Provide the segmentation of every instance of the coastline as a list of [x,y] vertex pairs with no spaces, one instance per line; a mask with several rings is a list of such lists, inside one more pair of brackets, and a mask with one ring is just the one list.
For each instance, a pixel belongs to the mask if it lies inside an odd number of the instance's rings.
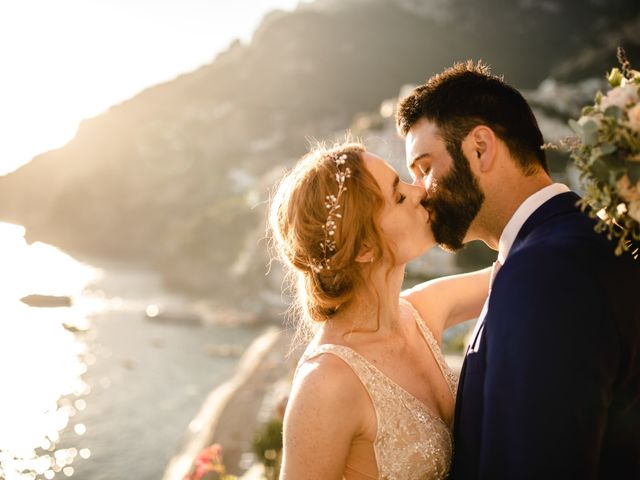
[[189,424],[182,446],[166,466],[162,480],[182,480],[189,471],[194,460],[201,450],[214,443],[220,444],[223,448],[225,465],[228,473],[240,475],[252,465],[246,465],[244,469],[240,464],[244,454],[251,451],[251,437],[260,424],[265,400],[270,392],[277,383],[292,373],[295,362],[293,356],[287,357],[290,346],[290,337],[283,329],[273,326],[268,328],[249,346],[231,378],[211,391],[198,413]]
[[[228,473],[234,474],[245,480],[260,479],[262,470],[260,463],[254,458],[244,456],[251,451],[251,437],[258,427],[272,416],[278,400],[273,394],[282,394],[283,386],[287,386],[293,374],[298,355],[290,353],[291,336],[285,331],[276,327],[270,327],[252,343],[242,358],[233,377],[213,390],[209,395],[198,414],[190,424],[183,447],[172,459],[166,468],[162,480],[182,480],[189,470],[198,453],[215,442],[222,446],[225,465]],[[444,358],[456,374],[460,373],[463,359],[461,355],[448,355]]]

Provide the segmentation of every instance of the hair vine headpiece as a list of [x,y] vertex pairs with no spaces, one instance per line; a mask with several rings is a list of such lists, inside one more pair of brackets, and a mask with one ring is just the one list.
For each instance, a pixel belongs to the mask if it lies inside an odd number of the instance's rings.
[[337,171],[335,176],[338,186],[338,192],[334,195],[327,195],[325,198],[326,201],[325,206],[329,212],[325,223],[322,227],[324,231],[324,239],[320,244],[323,258],[319,260],[314,258],[311,265],[314,272],[319,273],[323,270],[331,270],[330,257],[336,250],[335,234],[336,230],[336,219],[342,218],[342,214],[337,211],[341,208],[340,201],[343,193],[347,191],[345,184],[345,180],[351,177],[351,169],[345,166],[347,157],[344,153],[333,158]]

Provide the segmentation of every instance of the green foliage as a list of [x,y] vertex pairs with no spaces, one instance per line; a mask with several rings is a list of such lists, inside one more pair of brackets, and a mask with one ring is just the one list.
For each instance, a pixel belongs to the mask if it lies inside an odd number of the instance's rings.
[[254,434],[252,440],[252,449],[265,468],[265,475],[268,480],[274,480],[278,477],[283,443],[283,438],[282,434],[283,424],[281,420],[277,419],[271,419],[263,424]]
[[446,354],[459,355],[463,355],[467,344],[469,334],[475,324],[475,320],[472,320],[456,325],[446,330],[443,335],[443,352]]
[[640,119],[637,114],[640,103],[640,72],[631,70],[623,52],[619,51],[622,70],[614,68],[607,77],[612,89],[604,95],[599,91],[593,105],[584,108],[578,121],[570,120],[569,124],[577,138],[564,142],[578,171],[585,193],[580,206],[598,221],[596,230],[607,234],[610,239],[617,239],[617,255],[629,250],[638,259],[640,240]]

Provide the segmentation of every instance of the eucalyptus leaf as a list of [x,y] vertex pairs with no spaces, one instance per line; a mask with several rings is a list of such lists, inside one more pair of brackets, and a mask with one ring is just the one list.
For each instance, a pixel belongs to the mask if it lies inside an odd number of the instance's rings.
[[591,120],[586,120],[582,125],[582,139],[583,143],[587,146],[593,146],[597,144],[598,140],[598,126],[595,122]]
[[609,171],[609,184],[614,184],[621,178],[626,174],[626,171],[623,169],[614,168]]
[[601,153],[600,157],[609,167],[611,169],[615,169],[625,171],[627,170],[626,162],[622,156],[613,154],[607,155],[602,155]]
[[597,130],[594,130],[596,131],[584,129],[582,137],[582,141],[584,145],[590,147],[595,146],[598,142],[598,134]]
[[632,185],[636,185],[640,178],[640,162],[632,162],[626,161],[626,168],[630,181]]
[[609,179],[610,172],[611,170],[609,166],[602,158],[598,157],[593,160],[591,164],[591,170],[598,180],[602,182],[608,183]]
[[600,148],[600,150],[602,155],[609,155],[617,151],[617,147],[615,144],[609,143],[607,144],[603,144]]
[[568,123],[571,129],[577,134],[581,137],[582,137],[583,133],[583,129],[581,125],[578,122],[573,119],[569,119]]
[[604,116],[613,118],[617,120],[621,119],[623,115],[623,110],[618,107],[614,105],[610,105],[612,106],[607,107],[605,111],[604,112]]
[[583,131],[588,132],[597,132],[598,130],[598,126],[596,122],[590,119],[585,121],[582,125]]

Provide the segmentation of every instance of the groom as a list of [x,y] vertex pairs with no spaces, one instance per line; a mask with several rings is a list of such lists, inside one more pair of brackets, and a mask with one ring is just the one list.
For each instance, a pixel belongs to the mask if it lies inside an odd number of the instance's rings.
[[531,109],[519,92],[491,74],[486,66],[469,62],[455,65],[427,81],[399,103],[397,115],[398,132],[406,139],[407,163],[416,183],[423,185],[428,193],[433,232],[442,247],[455,251],[471,240],[481,240],[498,252],[489,297],[472,337],[461,372],[454,425],[454,457],[450,479],[483,479],[640,479],[640,263],[627,256],[615,256],[613,243],[594,231],[595,222],[575,206],[580,197],[561,184],[551,182],[542,145],[543,139]]

